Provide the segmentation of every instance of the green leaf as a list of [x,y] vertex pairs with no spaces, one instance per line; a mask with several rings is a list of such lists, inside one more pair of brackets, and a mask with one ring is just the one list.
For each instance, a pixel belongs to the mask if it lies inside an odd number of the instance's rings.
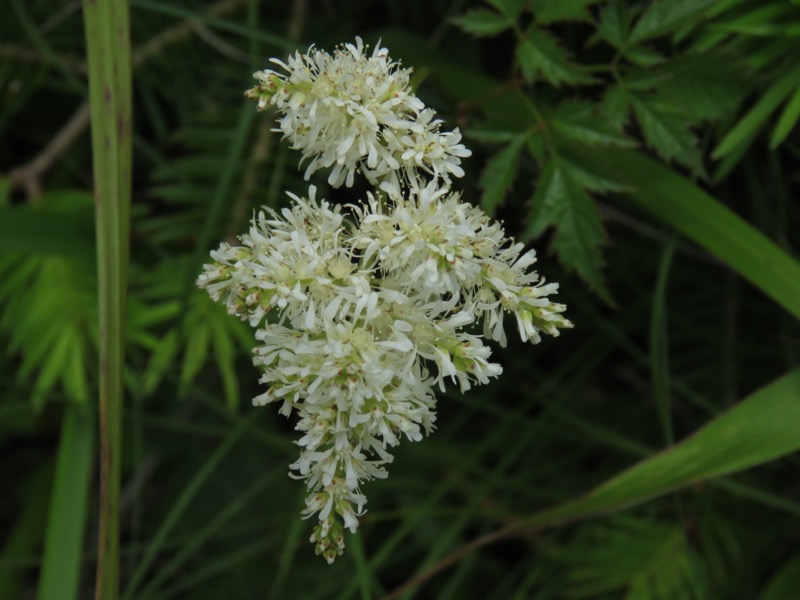
[[[678,113],[685,115],[690,121],[713,120],[728,117],[748,92],[750,87],[742,82],[743,64],[722,53],[707,52],[701,55],[693,54],[671,60],[662,70],[669,76],[665,80],[657,84],[658,94],[663,103],[672,107],[679,107]],[[691,98],[691,102],[686,102],[685,98]]]
[[517,135],[515,139],[502,150],[489,160],[481,176],[479,184],[483,191],[480,203],[484,211],[491,216],[502,202],[512,184],[517,173],[520,155],[527,136]]
[[623,132],[630,118],[630,111],[631,97],[626,88],[622,85],[607,86],[600,105],[600,109],[604,120],[612,129],[618,132]]
[[145,397],[153,393],[177,357],[179,347],[178,346],[179,338],[177,330],[173,329],[163,336],[151,355],[141,381],[142,392]]
[[697,19],[699,14],[718,0],[654,0],[649,3],[649,7],[639,19],[631,32],[630,41],[636,43],[674,31],[679,27],[691,19]]
[[619,0],[611,0],[601,8],[598,25],[598,32],[600,36],[613,46],[617,48],[622,48],[626,45],[629,33],[629,21],[627,17],[627,10],[624,4]]
[[800,264],[759,231],[690,181],[652,159],[634,151],[609,149],[603,155],[594,157],[599,168],[604,168],[632,188],[629,198],[709,251],[800,320]]
[[222,319],[217,318],[210,321],[212,343],[214,352],[215,363],[222,378],[223,386],[228,407],[233,410],[237,408],[240,402],[238,380],[235,367],[235,361],[236,353],[230,328],[239,326],[240,322],[231,318],[225,313]]
[[488,4],[490,4],[503,14],[511,21],[515,21],[521,13],[525,5],[526,0],[486,0]]
[[726,412],[720,415],[680,443],[640,462],[596,488],[585,496],[532,516],[525,525],[549,525],[565,521],[623,509],[701,481],[737,472],[775,459],[800,449],[800,370],[795,370],[760,389]]
[[773,111],[782,101],[800,86],[800,64],[796,66],[781,77],[776,79],[755,105],[727,134],[713,152],[713,158],[719,159],[729,154],[735,149],[741,146],[748,146]]
[[611,296],[605,285],[602,274],[602,259],[600,248],[605,243],[605,234],[596,205],[592,198],[571,179],[567,171],[555,160],[551,160],[544,168],[540,176],[533,200],[534,205],[527,228],[522,237],[527,240],[537,237],[548,227],[554,227],[555,231],[550,247],[555,251],[566,268],[576,271],[603,300],[611,303]]
[[33,255],[23,258],[16,255],[12,267],[3,274],[3,282],[14,286],[11,294],[4,286],[0,286],[0,331],[9,333],[8,350],[21,356],[17,374],[21,380],[35,380],[30,400],[36,412],[42,408],[48,394],[60,383],[72,402],[86,404],[89,400],[89,385],[87,376],[86,357],[95,357],[97,312],[96,285],[92,265],[72,258]]
[[795,127],[800,116],[800,88],[799,86],[787,103],[772,133],[770,141],[770,149],[773,150],[782,143]]
[[512,24],[507,17],[490,10],[482,9],[474,9],[466,13],[452,18],[451,21],[465,31],[471,34],[479,37],[494,36],[509,28]]
[[653,67],[664,63],[666,59],[663,55],[656,51],[646,47],[638,46],[626,50],[625,55],[633,64],[647,68]]
[[38,600],[72,600],[77,597],[82,561],[83,540],[89,505],[89,491],[94,460],[94,420],[78,406],[68,405],[63,420],[56,464],[55,478],[47,521],[42,568],[39,581]]
[[661,156],[666,160],[674,160],[689,167],[696,173],[702,173],[701,155],[697,147],[697,140],[693,133],[689,130],[685,120],[678,116],[662,112],[651,105],[634,96],[632,100],[632,104],[646,141]]
[[600,1],[598,0],[530,0],[530,6],[536,20],[542,24],[548,24],[560,21],[582,21],[586,22],[591,21],[591,16],[587,7]]
[[559,163],[570,179],[583,189],[597,193],[614,192],[621,193],[629,191],[631,188],[612,176],[613,174],[599,170],[589,161],[585,161],[582,154],[573,152],[567,148],[559,148]]
[[209,348],[210,335],[209,324],[196,321],[191,328],[186,341],[187,350],[184,359],[181,372],[180,379],[182,393],[184,393],[196,375],[207,359]]
[[526,81],[531,82],[539,77],[555,85],[568,84],[590,83],[594,80],[578,65],[571,61],[567,52],[553,35],[543,30],[536,28],[531,28],[524,39],[517,45],[517,58]]
[[635,145],[633,141],[615,131],[614,125],[606,123],[599,116],[594,105],[587,103],[572,101],[568,101],[561,104],[553,117],[549,120],[552,130],[570,141],[589,146],[599,147],[608,146],[629,147]]

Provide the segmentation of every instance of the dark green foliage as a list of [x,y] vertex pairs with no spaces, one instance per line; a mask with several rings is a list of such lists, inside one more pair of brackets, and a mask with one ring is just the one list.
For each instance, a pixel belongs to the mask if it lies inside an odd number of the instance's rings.
[[[380,598],[421,576],[404,598],[793,600],[800,585],[800,499],[796,487],[798,432],[796,368],[800,360],[797,174],[800,107],[800,2],[783,0],[530,0],[265,3],[247,0],[161,2],[132,0],[135,124],[123,466],[121,591],[127,600],[249,598]],[[382,44],[416,74],[417,93],[463,134],[473,152],[456,187],[539,253],[538,270],[554,282],[576,328],[534,347],[513,342],[493,355],[505,368],[499,381],[468,393],[441,394],[436,432],[428,440],[400,445],[388,479],[367,484],[368,512],[344,557],[331,567],[311,552],[308,522],[300,520],[303,486],[285,475],[296,454],[294,425],[271,406],[253,409],[249,399],[263,391],[250,358],[251,330],[193,287],[202,264],[219,241],[233,242],[258,206],[285,207],[285,189],[302,194],[308,186],[296,169],[299,158],[273,131],[270,112],[256,114],[242,97],[253,71],[296,48],[330,47],[357,35]],[[91,597],[96,549],[96,465],[90,436],[74,441],[82,419],[96,420],[98,335],[90,137],[84,122],[61,149],[46,150],[87,96],[82,17],[76,5],[52,0],[11,0],[0,18],[0,470],[0,600],[35,597],[44,557],[50,587],[78,582],[80,598]],[[328,190],[324,174],[312,181],[333,203],[357,202],[364,189]],[[450,553],[507,527],[506,534],[432,573]]]

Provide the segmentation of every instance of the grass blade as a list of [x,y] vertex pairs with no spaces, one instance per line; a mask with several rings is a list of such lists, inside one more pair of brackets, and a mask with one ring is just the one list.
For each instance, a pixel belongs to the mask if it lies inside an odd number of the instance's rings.
[[94,461],[94,434],[92,421],[84,407],[68,404],[63,420],[56,464],[54,487],[50,499],[50,505],[45,536],[45,545],[37,599],[42,600],[72,600],[77,597],[82,560],[83,541],[87,514],[92,465]]
[[565,520],[618,510],[700,481],[743,470],[775,459],[800,449],[800,370],[795,370],[764,387],[712,421],[682,442],[637,464],[583,497],[533,516],[527,523],[539,526],[555,524]]
[[759,231],[690,181],[652,159],[633,151],[607,149],[604,155],[607,167],[634,189],[628,195],[636,203],[709,251],[800,320],[800,264]]
[[447,556],[422,573],[407,581],[387,595],[383,600],[392,600],[423,583],[477,549],[524,532],[534,531],[601,514],[615,512],[696,483],[736,472],[770,461],[800,449],[800,369],[793,371],[760,389],[680,443],[640,462],[581,497],[538,513],[476,539]]

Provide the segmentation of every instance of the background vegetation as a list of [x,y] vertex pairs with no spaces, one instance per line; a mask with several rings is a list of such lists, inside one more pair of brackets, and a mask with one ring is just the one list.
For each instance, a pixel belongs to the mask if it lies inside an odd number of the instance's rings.
[[[559,0],[284,2],[131,0],[134,129],[122,446],[120,595],[127,600],[183,598],[467,598],[794,599],[800,592],[800,491],[796,477],[800,442],[800,294],[798,180],[800,97],[800,2],[793,0]],[[211,247],[243,230],[255,207],[284,205],[284,190],[304,191],[295,154],[270,131],[272,121],[241,97],[253,71],[296,48],[331,47],[358,34],[415,68],[419,95],[462,129],[474,154],[465,164],[464,196],[505,221],[508,230],[540,250],[540,273],[559,283],[575,329],[533,348],[519,344],[496,352],[506,371],[492,386],[440,397],[438,430],[429,440],[400,446],[388,480],[368,483],[369,512],[343,557],[330,567],[312,552],[309,523],[299,520],[304,486],[285,475],[296,449],[291,425],[274,410],[250,408],[249,399],[259,393],[249,331],[192,284]],[[87,70],[99,63],[88,60],[79,2],[4,0],[0,22],[0,475],[0,598],[90,598],[94,585],[98,525],[97,440],[98,288]],[[327,198],[353,201],[363,190],[326,190]],[[100,220],[97,234],[113,244],[117,236]]]

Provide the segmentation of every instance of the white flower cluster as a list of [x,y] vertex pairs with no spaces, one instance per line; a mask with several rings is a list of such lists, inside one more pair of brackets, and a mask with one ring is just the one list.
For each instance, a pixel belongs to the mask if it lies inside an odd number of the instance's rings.
[[[504,314],[513,315],[521,338],[538,344],[542,332],[555,336],[571,323],[562,316],[565,307],[547,298],[557,291],[557,284],[547,284],[531,269],[536,255],[506,237],[502,227],[448,189],[448,175],[461,176],[458,157],[468,155],[457,132],[442,133],[430,110],[408,91],[408,72],[388,60],[386,50],[379,47],[368,57],[361,40],[338,49],[333,56],[317,50],[289,59],[285,78],[270,72],[256,75],[263,83],[249,93],[262,106],[272,104],[282,111],[281,130],[312,160],[308,174],[321,167],[333,167],[330,183],[338,186],[358,171],[383,187],[358,205],[342,207],[317,199],[314,185],[304,199],[291,194],[292,208],[258,213],[240,246],[220,245],[196,283],[256,329],[255,362],[268,389],[252,401],[257,405],[278,402],[285,417],[296,412],[301,456],[290,467],[292,476],[305,480],[309,494],[303,515],[319,518],[311,540],[329,563],[344,550],[344,527],[354,532],[367,501],[359,486],[366,480],[386,477],[385,465],[393,460],[389,450],[404,437],[415,442],[434,429],[435,389],[451,381],[464,390],[502,374],[483,339],[505,343]],[[481,322],[483,335],[475,332]]]
[[327,182],[337,188],[343,183],[351,188],[356,172],[362,173],[374,185],[378,185],[388,193],[399,196],[405,183],[418,188],[418,172],[422,171],[430,177],[450,183],[450,176],[463,177],[460,158],[472,154],[462,145],[459,130],[440,132],[442,121],[413,94],[409,85],[410,69],[402,69],[398,63],[390,61],[387,50],[378,46],[368,55],[361,39],[356,37],[356,44],[344,44],[331,54],[312,48],[305,54],[296,53],[285,62],[272,58],[287,74],[267,69],[253,74],[260,83],[245,93],[257,101],[259,110],[274,105],[283,115],[278,128],[309,163],[305,172],[306,180],[318,169],[333,167]]

